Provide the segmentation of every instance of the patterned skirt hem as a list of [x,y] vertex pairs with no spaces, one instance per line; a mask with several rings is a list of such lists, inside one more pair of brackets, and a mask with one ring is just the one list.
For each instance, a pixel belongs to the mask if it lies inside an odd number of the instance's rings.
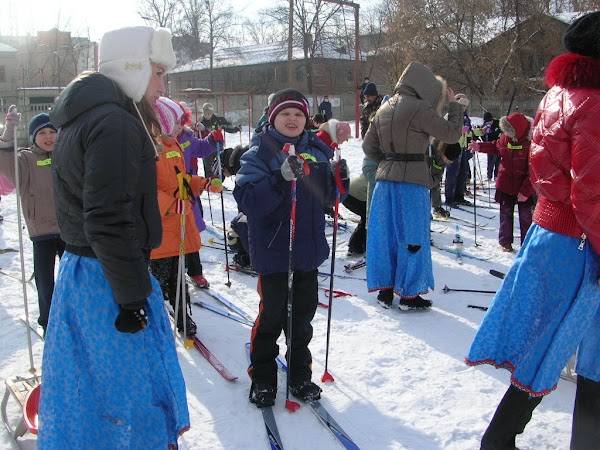
[[[470,366],[477,366],[486,364],[494,366],[497,369],[506,369],[513,374],[515,370],[514,365],[508,361],[505,361],[499,364],[497,361],[490,359],[476,361],[472,361],[466,358],[465,359],[465,363]],[[511,382],[514,386],[523,391],[528,393],[532,397],[537,397],[547,395],[557,388],[557,383],[551,388],[546,390],[540,391],[536,391],[532,389],[532,388],[521,383],[512,376],[511,377]]]

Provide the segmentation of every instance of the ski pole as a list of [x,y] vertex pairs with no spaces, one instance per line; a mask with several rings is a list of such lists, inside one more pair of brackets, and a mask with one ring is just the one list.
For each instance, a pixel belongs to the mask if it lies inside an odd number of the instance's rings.
[[212,206],[211,201],[210,192],[207,191],[208,202],[209,204],[209,208],[211,223],[214,227],[213,213],[212,210]]
[[[288,289],[287,308],[287,329],[286,338],[287,354],[286,361],[288,367],[286,385],[286,408],[292,412],[294,412],[301,406],[297,403],[292,401],[289,396],[290,390],[291,357],[292,351],[292,316],[293,294],[293,251],[295,236],[296,214],[297,192],[297,182],[296,178],[292,178],[291,183],[291,204],[289,240],[288,276],[287,285]],[[295,156],[295,148],[293,144],[284,144],[283,152],[289,154],[289,156]]]
[[336,167],[335,179],[336,187],[334,212],[333,221],[333,237],[330,274],[331,272],[329,287],[329,296],[326,341],[326,348],[324,373],[322,377],[322,382],[335,381],[333,377],[328,370],[328,360],[330,344],[330,337],[332,313],[332,301],[334,290],[334,281],[336,249],[339,213],[340,193],[344,188],[341,179],[340,169],[339,165],[341,160],[341,150],[338,148],[335,153],[335,158],[337,162]]
[[475,305],[469,305],[466,307],[470,308],[477,309],[484,311],[487,311],[488,309],[488,307],[481,306]]
[[[227,281],[225,284],[227,287],[231,287],[231,284],[229,270],[229,264],[227,243],[225,215],[224,200],[223,190],[221,189],[220,195],[221,201],[222,221],[224,246],[226,263]],[[218,172],[219,180],[223,180],[222,168],[221,161],[221,155],[223,143],[221,142],[217,142],[217,150],[218,168]]]
[[[23,240],[22,232],[21,209],[20,186],[20,172],[17,141],[18,137],[18,126],[14,126],[13,131],[14,168],[15,174],[15,186],[17,213],[18,234],[19,238],[19,249],[21,272],[21,281],[23,293],[24,308],[27,331],[27,341],[30,364],[30,373],[35,374],[36,370],[33,359],[33,355],[31,333],[27,295],[26,276],[25,272]],[[18,114],[16,106],[12,105],[8,111],[9,114],[13,112]]]
[[492,294],[496,294],[496,291],[484,290],[461,289],[457,289],[449,288],[446,284],[443,289],[442,289],[444,293],[453,292],[466,292],[481,293]]
[[[477,213],[477,185],[476,187],[477,179],[477,174],[475,162],[475,157],[472,158],[473,162],[473,214],[476,219]],[[477,222],[475,218],[474,236],[474,246],[479,248],[480,244],[477,243]]]
[[183,338],[184,348],[191,348],[193,345],[193,341],[187,337],[187,321],[185,316],[186,306],[183,305],[187,300],[186,296],[185,267],[185,203],[188,197],[188,192],[184,184],[184,174],[181,173],[178,167],[174,167],[178,181],[179,193],[176,203],[176,212],[180,214],[180,241],[176,289],[175,310],[174,334],[176,335],[177,327],[180,311],[180,303],[182,307]]

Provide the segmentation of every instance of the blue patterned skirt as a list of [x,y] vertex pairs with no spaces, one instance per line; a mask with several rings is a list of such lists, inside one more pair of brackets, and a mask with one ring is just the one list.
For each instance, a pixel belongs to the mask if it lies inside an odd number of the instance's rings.
[[[430,242],[430,203],[429,190],[424,186],[414,184],[380,180],[376,184],[373,196],[368,225],[367,246],[367,283],[369,291],[393,288],[397,295],[412,296],[425,293],[434,286]],[[421,246],[415,253],[409,251],[408,245]]]
[[578,353],[576,372],[594,381],[600,382],[600,287],[598,280],[600,273],[600,258],[587,241],[582,251],[578,248],[582,240],[552,232],[533,224],[521,249],[504,280],[479,328],[466,358],[468,365],[490,364],[512,371],[511,383],[534,396],[544,395],[555,389],[562,370],[577,349]]
[[66,253],[61,261],[52,303],[43,359],[43,381],[40,399],[38,449],[159,449],[176,448],[178,436],[190,426],[185,385],[177,357],[173,334],[158,283],[151,276],[153,292],[148,299],[148,328],[135,334],[117,332],[114,325],[119,309],[98,260]]

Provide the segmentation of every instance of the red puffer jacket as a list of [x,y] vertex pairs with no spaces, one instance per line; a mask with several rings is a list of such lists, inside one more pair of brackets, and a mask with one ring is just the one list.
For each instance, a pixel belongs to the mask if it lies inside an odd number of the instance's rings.
[[530,156],[530,166],[531,180],[539,198],[533,219],[538,225],[555,232],[575,237],[585,235],[595,251],[600,254],[600,71],[600,59],[585,57],[570,52],[556,57],[547,68],[546,81],[551,88],[543,99],[537,112]]

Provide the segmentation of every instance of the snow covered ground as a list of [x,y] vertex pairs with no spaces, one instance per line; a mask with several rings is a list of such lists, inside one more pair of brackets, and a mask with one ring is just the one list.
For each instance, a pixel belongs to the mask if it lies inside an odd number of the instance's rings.
[[[358,279],[336,278],[334,287],[354,295],[333,299],[331,338],[328,368],[335,379],[334,383],[320,384],[325,362],[327,309],[317,308],[312,345],[314,378],[324,389],[322,403],[362,449],[401,449],[424,450],[449,449],[479,449],[479,440],[509,383],[509,372],[488,367],[470,368],[462,362],[484,312],[466,305],[487,306],[492,298],[490,294],[443,292],[441,288],[496,290],[502,281],[488,274],[489,268],[505,272],[514,258],[514,254],[501,253],[497,243],[498,213],[494,203],[490,209],[479,210],[493,219],[478,218],[487,228],[477,231],[477,248],[472,227],[460,226],[465,251],[489,260],[479,261],[464,258],[464,264],[459,265],[452,254],[432,248],[436,289],[428,297],[434,302],[430,312],[401,312],[395,307],[389,310],[382,309],[376,301],[376,293],[367,293],[364,268],[350,274]],[[247,326],[193,306],[193,317],[198,325],[198,335],[206,345],[238,379],[234,382],[225,381],[195,349],[186,349],[178,343],[179,356],[187,386],[192,428],[180,438],[181,449],[267,449],[268,445],[260,412],[247,399],[250,383],[246,373],[245,343],[249,341],[250,330]],[[30,374],[25,325],[19,320],[24,311],[21,283],[10,277],[0,274],[0,378]],[[525,432],[516,442],[521,449],[568,449],[575,384],[561,380],[556,391],[544,399]],[[287,449],[336,449],[342,448],[306,406],[292,414],[284,408],[285,380],[281,378],[275,412],[283,442]],[[204,247],[201,253],[205,274],[215,290],[223,293],[252,315],[257,314],[259,298],[256,289],[256,278],[232,271],[230,289],[225,285],[224,252]],[[19,249],[15,195],[11,194],[1,200],[0,248]],[[354,175],[359,173],[363,156],[360,140],[352,140],[341,147]],[[433,238],[438,245],[452,246],[454,222],[432,222]],[[20,273],[19,253],[0,254],[0,268],[11,273]],[[336,272],[343,275],[344,257],[351,231],[339,233]],[[31,320],[37,319],[37,299],[34,283],[28,283],[27,294]],[[24,252],[26,275],[30,276],[33,269],[31,244],[24,229]],[[238,211],[231,193],[224,193],[226,221],[230,221]],[[211,194],[212,217],[215,225],[221,225],[221,202],[219,196]],[[34,365],[40,372],[43,343],[33,334]],[[191,299],[219,305],[205,293],[194,290]],[[5,431],[0,436],[0,448],[10,448],[10,439]],[[12,400],[8,412],[14,423],[20,413]],[[35,449],[35,438],[27,434],[23,448]],[[453,216],[472,220],[472,213],[452,210]],[[206,196],[203,201],[207,223],[212,223]],[[202,238],[207,245],[214,236],[204,231]],[[229,135],[231,146],[239,143],[238,136]],[[342,217],[353,217],[345,208],[339,207]],[[479,204],[487,204],[487,193],[483,193]],[[326,273],[330,268],[329,260],[320,269]],[[324,280],[320,285],[328,287],[330,281]],[[320,301],[328,303],[323,291]],[[281,338],[281,354],[286,350]],[[232,179],[225,186],[233,187]]]

